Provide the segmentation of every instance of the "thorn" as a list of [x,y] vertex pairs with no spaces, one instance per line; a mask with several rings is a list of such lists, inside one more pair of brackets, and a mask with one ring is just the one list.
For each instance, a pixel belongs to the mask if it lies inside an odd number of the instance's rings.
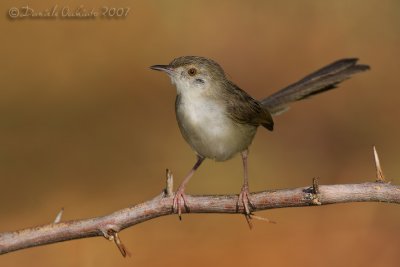
[[115,233],[114,236],[114,241],[116,245],[120,251],[123,257],[129,256],[130,257],[131,255],[129,251],[128,252],[125,246],[121,241],[118,235],[118,233]]
[[118,233],[112,229],[109,229],[107,232],[108,237],[105,237],[109,240],[114,242],[121,253],[123,257],[129,256],[130,257],[131,255],[129,251],[127,250],[125,246],[120,239]]
[[315,195],[319,194],[319,183],[318,178],[314,177],[313,180],[313,192]]
[[374,158],[376,170],[376,182],[384,183],[385,182],[385,178],[381,167],[379,157],[375,146],[373,146]]
[[166,197],[171,197],[173,194],[173,176],[172,172],[168,169],[166,169],[166,186],[164,190],[164,193]]
[[321,201],[320,203],[319,194],[320,192],[319,187],[319,183],[318,178],[314,177],[313,179],[312,186],[312,191],[311,200],[313,205],[322,205]]
[[64,210],[64,208],[61,208],[61,209],[56,216],[56,217],[53,223],[56,224],[60,222],[61,221]]

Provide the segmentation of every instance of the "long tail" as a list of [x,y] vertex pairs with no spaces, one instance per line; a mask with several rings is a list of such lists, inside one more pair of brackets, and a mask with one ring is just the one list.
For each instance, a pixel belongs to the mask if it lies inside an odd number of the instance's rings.
[[277,115],[282,113],[289,109],[289,103],[307,98],[313,95],[317,94],[336,88],[338,84],[345,80],[350,78],[354,74],[371,69],[368,65],[357,64],[358,58],[350,58],[348,59],[342,59],[332,63],[307,76],[295,83],[271,95],[260,101],[263,106],[267,108],[272,115]]

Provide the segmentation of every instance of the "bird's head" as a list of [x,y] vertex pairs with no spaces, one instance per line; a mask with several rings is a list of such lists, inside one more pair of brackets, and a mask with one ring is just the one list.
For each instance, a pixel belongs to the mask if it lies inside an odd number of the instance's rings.
[[219,65],[219,64],[212,60],[207,58],[196,56],[183,56],[173,60],[172,62],[167,65],[154,65],[149,68],[167,73],[171,79],[171,82],[176,86],[178,94],[196,90],[199,91],[205,91],[215,87],[213,85],[219,82],[223,82],[226,80],[224,71]]

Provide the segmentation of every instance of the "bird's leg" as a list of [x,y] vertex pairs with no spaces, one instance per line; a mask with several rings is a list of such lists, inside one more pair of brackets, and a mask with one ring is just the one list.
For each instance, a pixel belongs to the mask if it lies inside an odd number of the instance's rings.
[[195,164],[188,174],[187,174],[182,182],[179,186],[175,194],[173,201],[173,210],[176,211],[177,209],[178,213],[179,219],[181,219],[181,214],[183,204],[188,211],[188,207],[186,204],[185,195],[184,190],[185,192],[185,187],[188,182],[193,175],[194,173],[204,160],[206,158],[199,156],[198,157],[197,161]]
[[239,207],[241,203],[243,206],[245,215],[248,222],[249,222],[250,217],[251,213],[250,208],[252,205],[250,199],[250,195],[248,181],[248,166],[247,161],[248,155],[248,151],[247,149],[241,152],[244,172],[244,182],[238,199],[237,206],[238,207]]

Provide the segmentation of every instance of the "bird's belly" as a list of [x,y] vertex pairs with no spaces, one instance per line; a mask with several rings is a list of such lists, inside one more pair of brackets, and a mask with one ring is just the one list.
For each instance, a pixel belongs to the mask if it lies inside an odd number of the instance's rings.
[[179,126],[182,134],[185,139],[191,146],[195,150],[198,155],[218,161],[223,161],[232,157],[237,153],[247,149],[255,135],[256,131],[256,127],[251,125],[239,124],[226,115],[225,111],[220,107],[206,102],[203,106],[188,106],[182,105],[177,111],[177,117]]

